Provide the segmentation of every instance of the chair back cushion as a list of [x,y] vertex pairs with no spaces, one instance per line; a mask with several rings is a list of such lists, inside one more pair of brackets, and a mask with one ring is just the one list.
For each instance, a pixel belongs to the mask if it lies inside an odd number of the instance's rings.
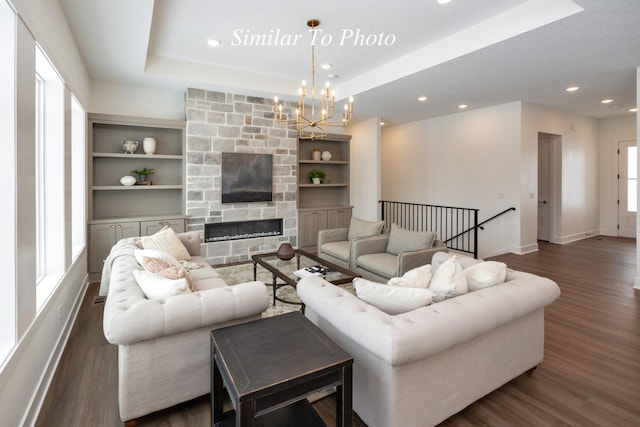
[[392,225],[386,250],[386,252],[393,254],[398,255],[402,252],[419,250],[431,248],[436,236],[436,232],[432,231],[420,232],[402,229],[394,223]]
[[377,222],[363,220],[353,216],[352,215],[348,232],[348,240],[351,240],[355,238],[373,236],[380,234],[384,224],[384,221],[375,221]]

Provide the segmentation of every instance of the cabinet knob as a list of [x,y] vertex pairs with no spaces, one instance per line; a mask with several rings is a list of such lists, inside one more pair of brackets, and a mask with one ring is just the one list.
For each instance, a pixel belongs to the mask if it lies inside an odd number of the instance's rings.
[[117,227],[120,228],[122,227],[121,224],[117,224]]
[[111,223],[110,228],[115,228],[115,226],[116,225],[112,224]]

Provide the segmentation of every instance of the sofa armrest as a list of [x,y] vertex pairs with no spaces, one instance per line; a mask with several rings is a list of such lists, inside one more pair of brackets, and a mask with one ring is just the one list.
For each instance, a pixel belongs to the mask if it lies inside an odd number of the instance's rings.
[[[141,291],[137,293],[125,289],[121,292],[110,292],[105,305],[103,320],[103,330],[106,338],[111,344],[121,345],[131,344],[156,338],[214,325],[258,314],[264,311],[269,305],[269,292],[264,282],[254,281],[231,286],[178,295],[167,298],[165,302],[146,299]],[[130,280],[135,280],[132,275]]]
[[337,229],[330,229],[320,230],[318,233],[318,238],[317,247],[319,253],[323,244],[327,243],[340,241],[344,241],[348,240],[348,228],[339,228]]
[[196,231],[192,231],[190,232],[176,233],[180,240],[186,248],[191,256],[199,256],[201,252],[200,249],[201,240],[200,239],[200,233]]
[[375,236],[354,239],[351,244],[351,249],[352,259],[355,261],[359,256],[367,254],[385,252],[389,238],[389,235],[379,235]]
[[434,254],[438,252],[448,252],[448,248],[445,246],[438,246],[422,250],[401,252],[397,258],[397,275],[401,276],[410,270],[431,263],[431,260]]

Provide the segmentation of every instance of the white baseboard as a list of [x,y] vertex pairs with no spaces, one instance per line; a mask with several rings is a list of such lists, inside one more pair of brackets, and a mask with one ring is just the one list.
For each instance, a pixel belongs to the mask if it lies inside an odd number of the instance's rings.
[[600,234],[600,230],[596,229],[570,235],[558,238],[557,242],[561,244],[565,244],[585,239],[593,237]]
[[635,283],[633,287],[635,289],[636,289],[640,290],[640,277],[636,277],[635,279]]

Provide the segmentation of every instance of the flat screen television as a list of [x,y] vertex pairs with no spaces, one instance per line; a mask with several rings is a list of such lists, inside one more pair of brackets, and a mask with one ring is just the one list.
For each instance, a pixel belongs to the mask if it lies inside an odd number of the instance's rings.
[[240,153],[222,153],[222,203],[259,202],[272,201],[272,184],[273,166],[272,155],[268,154]]

